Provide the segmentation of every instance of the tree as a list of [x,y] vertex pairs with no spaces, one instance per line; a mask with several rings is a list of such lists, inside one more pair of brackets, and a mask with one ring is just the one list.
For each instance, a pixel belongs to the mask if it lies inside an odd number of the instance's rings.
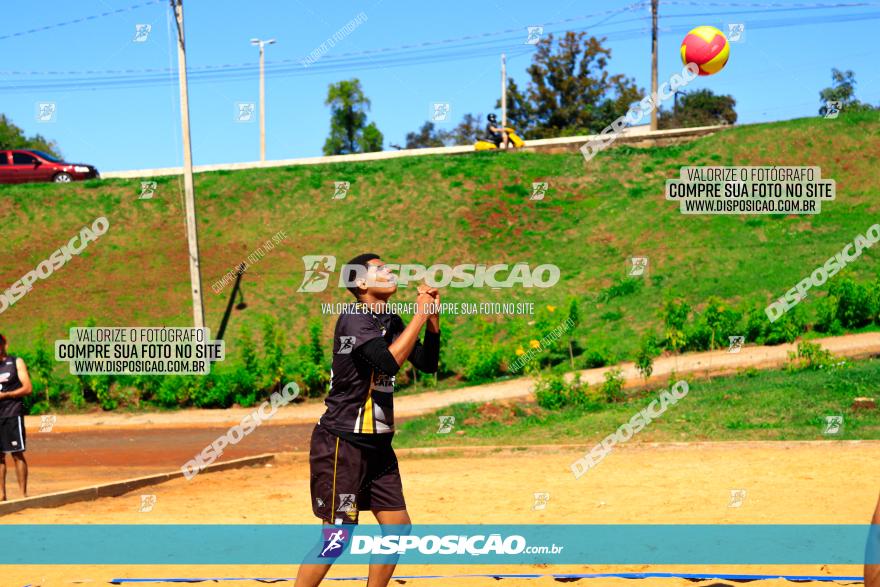
[[439,147],[444,146],[444,137],[435,128],[434,122],[426,121],[418,131],[407,133],[405,139],[405,148],[410,149],[432,147]]
[[42,151],[60,158],[60,151],[55,142],[48,139],[39,134],[29,137],[25,136],[24,131],[11,122],[5,115],[0,114],[0,149],[34,149]]
[[383,150],[382,145],[383,145],[384,137],[373,121],[364,128],[362,135],[362,148],[363,152],[377,152]]
[[474,115],[470,113],[466,113],[463,117],[461,122],[450,132],[446,136],[446,143],[452,145],[464,145],[473,144],[482,135],[483,131],[482,114]]
[[[507,123],[521,133],[525,133],[531,128],[535,126],[535,115],[533,107],[529,100],[520,90],[514,79],[509,79],[507,85]],[[500,100],[496,102],[496,108],[500,108]]]
[[378,151],[382,149],[383,136],[374,123],[366,124],[367,114],[370,107],[370,101],[364,94],[358,78],[341,81],[335,84],[330,84],[325,105],[331,106],[331,130],[323,149],[324,155],[347,154],[352,153]]
[[850,70],[844,72],[832,67],[832,86],[824,89],[820,91],[820,98],[822,105],[819,111],[820,115],[824,116],[828,113],[827,103],[831,101],[840,101],[840,110],[870,110],[874,108],[869,104],[861,102],[855,98],[854,87],[856,83],[854,76],[854,72]]
[[418,131],[407,133],[405,148],[409,149],[473,144],[482,133],[482,114],[475,115],[468,113],[463,116],[462,121],[453,130],[438,130],[432,121],[426,121]]
[[634,80],[621,74],[611,75],[605,70],[612,52],[601,45],[604,40],[578,32],[567,31],[555,46],[553,34],[549,35],[537,44],[532,63],[527,70],[531,80],[524,94],[513,80],[508,81],[508,119],[527,138],[541,138],[599,132],[617,118],[626,113],[632,103],[639,101],[645,92],[637,87]]
[[649,332],[643,335],[636,357],[636,365],[638,370],[646,380],[650,377],[653,371],[653,359],[660,354],[660,350],[659,345],[654,334]]
[[689,93],[682,92],[682,98],[678,99],[671,110],[660,109],[658,113],[658,125],[660,129],[706,126],[722,124],[734,124],[738,118],[734,108],[737,102],[731,95],[716,95],[709,88]]

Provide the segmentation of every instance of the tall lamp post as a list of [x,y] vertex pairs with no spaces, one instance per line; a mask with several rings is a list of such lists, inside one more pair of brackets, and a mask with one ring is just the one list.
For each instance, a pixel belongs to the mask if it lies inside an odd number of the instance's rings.
[[276,43],[275,39],[263,40],[255,38],[251,40],[251,44],[259,47],[259,58],[260,80],[259,84],[260,104],[260,160],[265,162],[266,158],[265,127],[265,84],[264,61],[264,46]]

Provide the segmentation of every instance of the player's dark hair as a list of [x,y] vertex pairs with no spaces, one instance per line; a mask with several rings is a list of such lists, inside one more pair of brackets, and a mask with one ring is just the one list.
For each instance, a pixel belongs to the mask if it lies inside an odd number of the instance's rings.
[[[380,255],[373,253],[363,253],[350,260],[343,269],[345,273],[344,277],[347,283],[351,283],[357,278],[357,270],[351,266],[358,266],[363,267],[365,271],[369,269],[368,261],[376,259],[381,259]],[[356,284],[348,287],[349,291],[359,300],[360,291]]]
[[7,341],[6,342],[6,338],[1,334],[0,335],[0,344],[1,344],[5,345]]

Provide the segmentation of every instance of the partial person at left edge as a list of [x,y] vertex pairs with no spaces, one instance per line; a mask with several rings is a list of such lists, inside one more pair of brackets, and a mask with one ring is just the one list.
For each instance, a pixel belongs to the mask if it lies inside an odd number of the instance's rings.
[[869,538],[866,547],[864,571],[864,583],[865,587],[880,587],[880,500],[879,498],[871,522],[871,529],[869,532]]
[[6,452],[11,454],[14,464],[21,497],[27,497],[27,483],[28,469],[24,454],[26,449],[26,434],[25,430],[23,397],[32,393],[32,384],[23,359],[7,354],[7,339],[0,333],[0,501],[6,501]]

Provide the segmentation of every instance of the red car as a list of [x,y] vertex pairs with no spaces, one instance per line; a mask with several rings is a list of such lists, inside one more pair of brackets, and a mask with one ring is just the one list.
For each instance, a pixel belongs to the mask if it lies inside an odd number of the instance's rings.
[[36,182],[67,182],[90,179],[99,177],[99,173],[94,166],[82,164],[73,164],[62,161],[51,155],[41,151],[29,150],[0,150],[0,184]]

